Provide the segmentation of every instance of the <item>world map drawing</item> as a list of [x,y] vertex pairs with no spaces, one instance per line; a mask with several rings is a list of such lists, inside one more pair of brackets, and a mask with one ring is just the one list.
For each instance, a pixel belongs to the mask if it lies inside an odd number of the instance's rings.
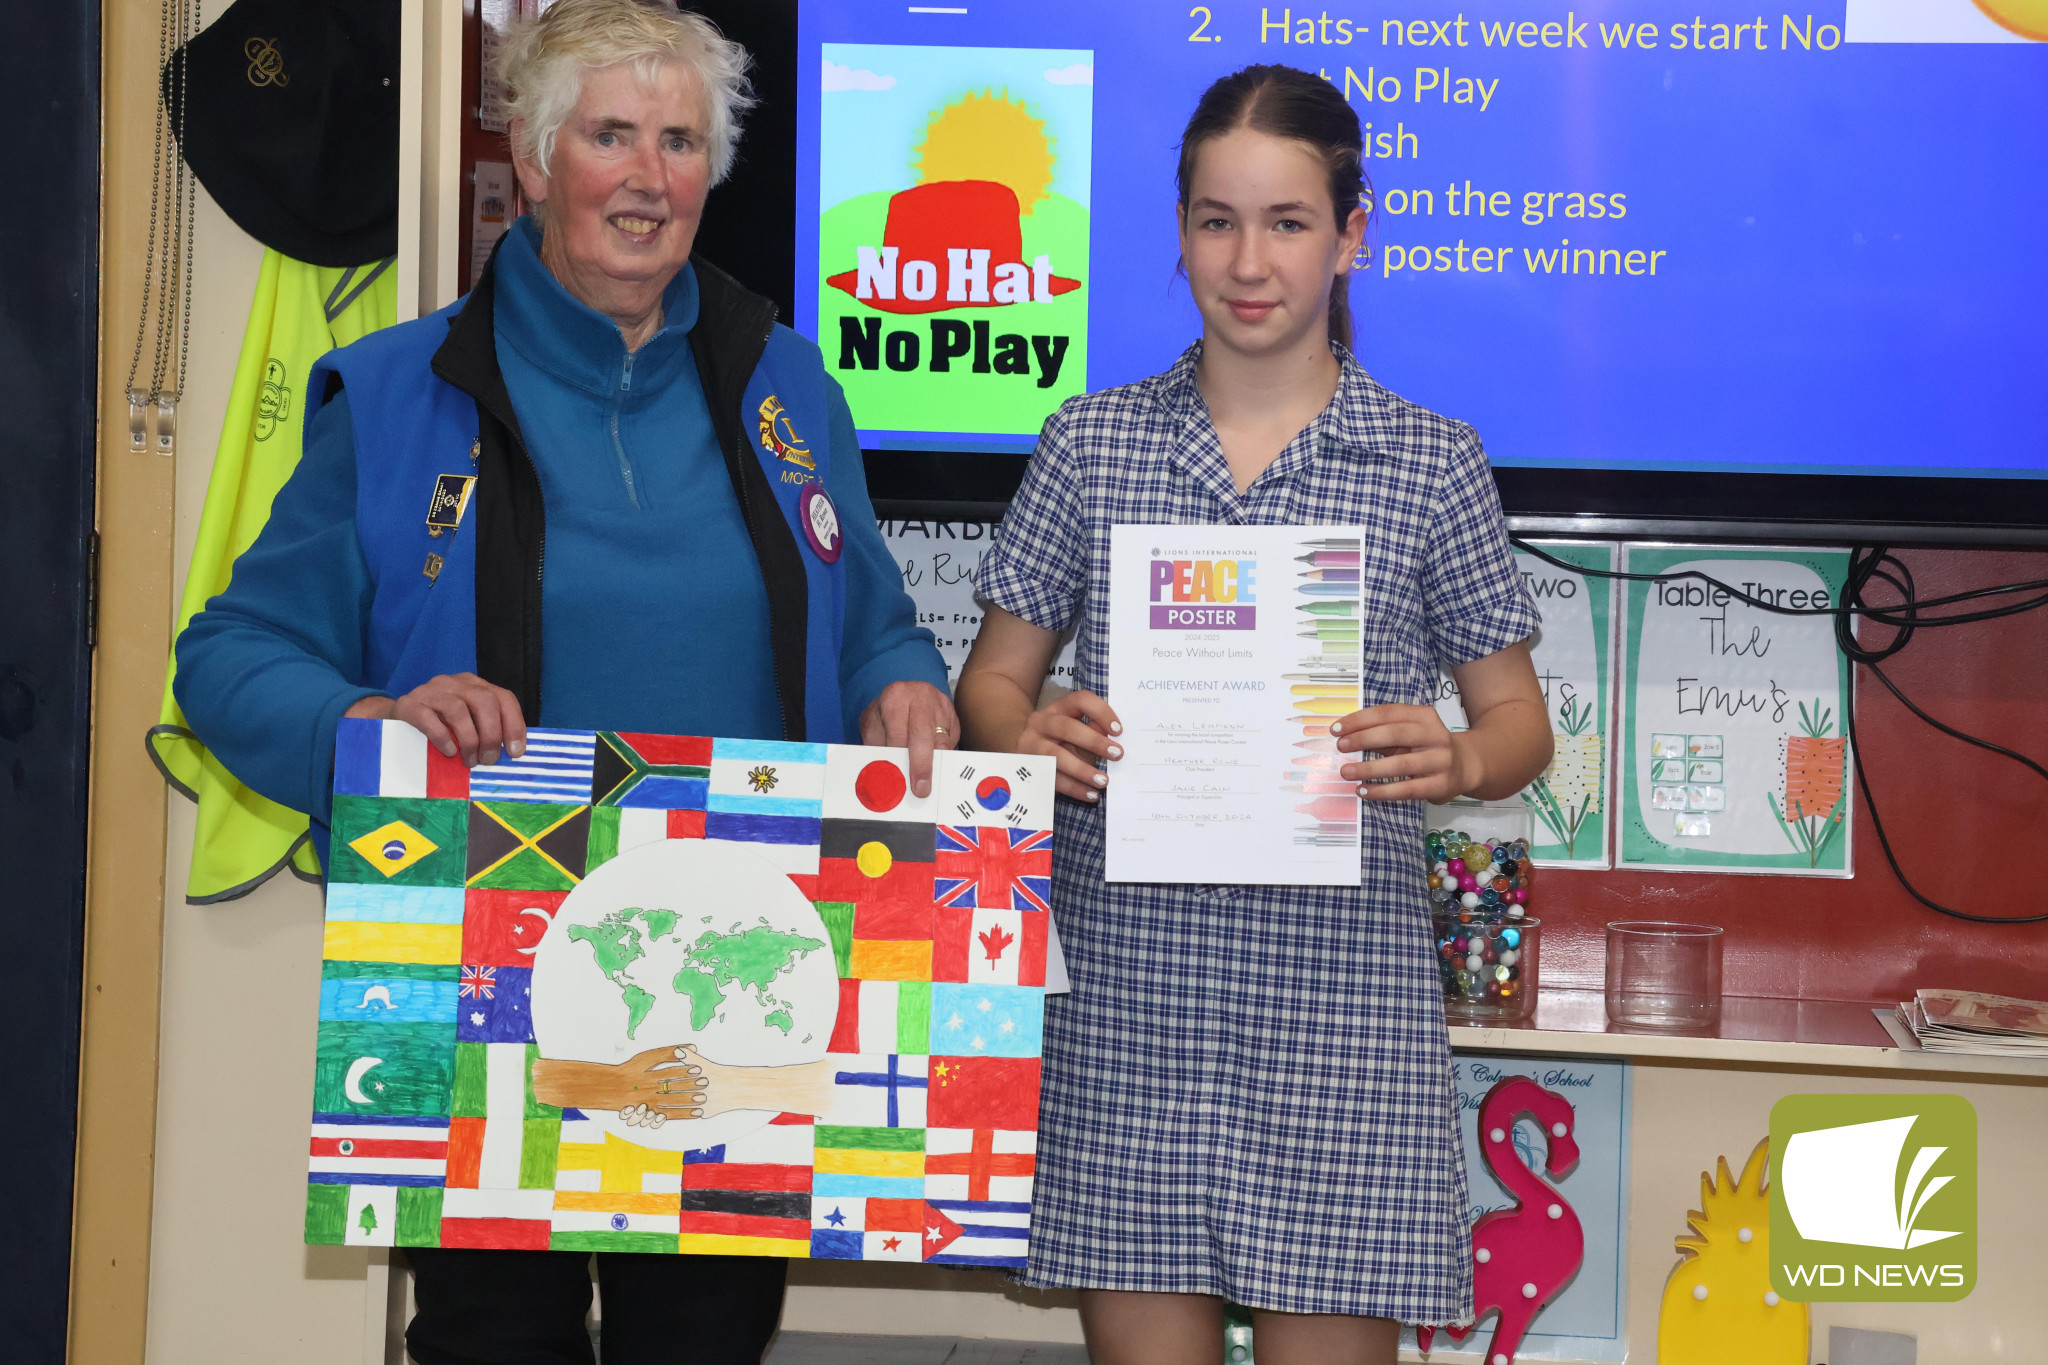
[[[776,979],[791,973],[802,959],[826,946],[824,939],[805,937],[771,928],[764,920],[748,928],[735,923],[722,932],[708,928],[680,949],[680,963],[667,983],[670,990],[690,1000],[692,1030],[701,1032],[716,1018],[735,987],[751,995],[761,1012],[761,1023],[789,1035],[795,1023],[790,1005],[772,992]],[[683,942],[676,929],[682,916],[670,909],[631,907],[605,915],[596,925],[571,925],[567,931],[570,940],[587,944],[603,977],[618,987],[627,1018],[626,1037],[637,1040],[637,1031],[657,1002],[658,970],[649,986],[640,983],[650,944],[658,949],[665,941]],[[714,917],[705,914],[700,921],[708,926]]]

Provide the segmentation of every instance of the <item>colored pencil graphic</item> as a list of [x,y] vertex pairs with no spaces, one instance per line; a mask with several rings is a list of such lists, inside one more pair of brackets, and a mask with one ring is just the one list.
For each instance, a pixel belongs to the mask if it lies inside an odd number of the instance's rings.
[[1360,581],[1361,570],[1353,568],[1329,568],[1300,571],[1297,576],[1301,578],[1318,581],[1356,583]]
[[1297,804],[1294,808],[1295,813],[1310,816],[1327,823],[1355,823],[1357,819],[1357,798],[1355,794],[1349,797],[1338,795],[1318,796],[1312,800]]
[[1350,617],[1357,614],[1358,602],[1350,600],[1344,601],[1326,601],[1298,604],[1297,611],[1320,617]]
[[1359,590],[1356,584],[1335,582],[1309,582],[1296,585],[1296,591],[1304,595],[1328,597],[1344,597],[1357,601]]
[[1353,551],[1319,550],[1305,555],[1297,556],[1295,561],[1307,564],[1314,568],[1358,568],[1361,561],[1360,552]]

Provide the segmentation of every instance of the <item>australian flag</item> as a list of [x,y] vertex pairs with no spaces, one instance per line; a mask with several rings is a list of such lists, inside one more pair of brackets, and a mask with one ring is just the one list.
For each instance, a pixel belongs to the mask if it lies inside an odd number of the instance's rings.
[[938,906],[1042,912],[1049,908],[1052,832],[1004,828],[939,825],[936,832],[936,868],[933,899]]

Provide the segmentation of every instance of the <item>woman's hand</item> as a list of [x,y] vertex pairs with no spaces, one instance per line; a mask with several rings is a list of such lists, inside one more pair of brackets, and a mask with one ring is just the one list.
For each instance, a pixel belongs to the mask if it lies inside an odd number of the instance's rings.
[[375,696],[362,698],[345,711],[346,717],[402,720],[421,732],[446,758],[460,756],[466,767],[497,763],[501,751],[515,759],[523,756],[527,729],[517,697],[508,690],[489,683],[472,673],[437,676],[400,697]]
[[1054,756],[1057,764],[1056,791],[1074,799],[1095,802],[1109,779],[1097,766],[1096,758],[1121,759],[1124,751],[1113,737],[1121,734],[1121,725],[1113,709],[1100,696],[1088,691],[1072,691],[1030,714],[1014,744],[1017,752]]
[[958,743],[960,724],[949,696],[929,683],[901,680],[890,684],[862,713],[859,724],[863,744],[909,749],[910,782],[914,795],[922,799],[930,794],[933,750],[953,749]]
[[1447,728],[1433,706],[1390,704],[1368,707],[1340,719],[1330,726],[1340,752],[1378,751],[1378,758],[1345,763],[1339,771],[1345,780],[1360,782],[1359,796],[1372,801],[1427,800],[1441,804],[1467,792],[1479,781],[1472,757]]

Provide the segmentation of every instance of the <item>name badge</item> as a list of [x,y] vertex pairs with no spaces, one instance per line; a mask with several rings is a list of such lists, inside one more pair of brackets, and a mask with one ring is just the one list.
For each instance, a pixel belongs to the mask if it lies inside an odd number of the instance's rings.
[[426,520],[429,536],[437,537],[458,527],[465,512],[476,480],[476,476],[444,474],[437,477]]

